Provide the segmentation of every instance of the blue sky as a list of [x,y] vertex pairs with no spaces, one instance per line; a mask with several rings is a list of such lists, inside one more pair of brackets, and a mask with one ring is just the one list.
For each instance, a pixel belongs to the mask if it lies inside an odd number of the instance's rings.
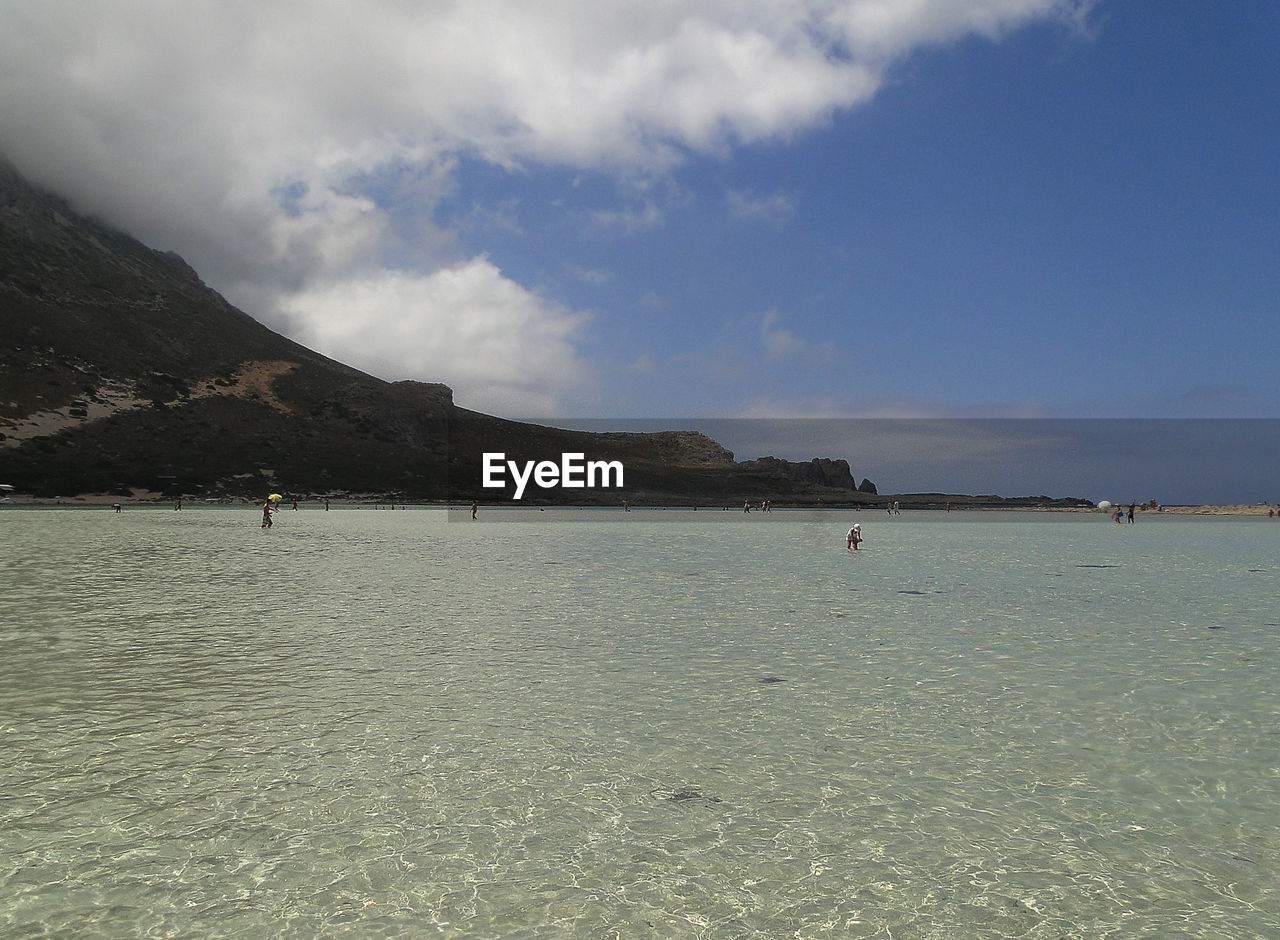
[[871,480],[882,494],[927,493],[1074,498],[1119,503],[1154,500],[1163,505],[1219,505],[1280,504],[1274,469],[1280,449],[1280,419],[1138,418],[1102,419],[1031,418],[895,419],[796,418],[790,419],[699,419],[688,422],[646,419],[620,423],[618,419],[571,422],[584,430],[616,429],[652,432],[674,426],[700,430],[731,449],[741,459],[765,453],[803,461],[819,454],[845,458],[856,481]]
[[1280,370],[1272,337],[1280,304],[1280,5],[1264,0],[1224,4],[1099,0],[697,0],[678,3],[480,0],[465,4],[190,3],[0,3],[0,147],[24,172],[157,247],[179,251],[212,286],[261,321],[329,355],[387,378],[448,382],[462,406],[513,417],[1280,417]]
[[[608,375],[588,409],[602,414],[1275,416],[1280,398],[1280,373],[1269,337],[1280,312],[1280,56],[1280,6],[1130,3],[1096,7],[1084,34],[1052,21],[1029,26],[997,42],[976,38],[910,55],[873,100],[793,137],[693,159],[643,193],[598,174],[578,176],[554,168],[512,173],[477,164],[462,169],[458,192],[441,210],[462,219],[479,206],[508,205],[507,223],[462,227],[466,240],[518,280],[593,313],[584,347]],[[619,206],[650,223],[632,229],[589,222]]]

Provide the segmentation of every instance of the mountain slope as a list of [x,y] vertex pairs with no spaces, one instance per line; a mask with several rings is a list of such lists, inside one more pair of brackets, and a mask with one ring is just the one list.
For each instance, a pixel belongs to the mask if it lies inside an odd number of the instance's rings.
[[257,490],[284,469],[289,478],[307,482],[368,480],[370,489],[438,489],[444,468],[435,466],[443,456],[442,422],[452,397],[446,386],[383,382],[319,355],[267,329],[216,294],[176,255],[153,251],[129,237],[73,212],[62,200],[29,186],[12,168],[0,162],[0,329],[7,341],[0,350],[0,457],[9,475],[35,491],[101,491],[179,483],[202,488]]
[[593,459],[620,459],[627,468],[627,493],[574,491],[571,500],[618,502],[628,495],[658,502],[709,500],[736,504],[748,497],[834,502],[872,499],[857,492],[846,464],[735,463],[732,454],[696,431],[649,434],[588,434],[508,421],[456,408],[445,385],[410,382],[388,383],[331,360],[274,333],[209,289],[179,256],[150,249],[134,239],[73,211],[62,199],[30,186],[17,171],[0,159],[0,335],[0,477],[37,496],[145,490],[187,494],[261,496],[263,492],[384,494],[417,499],[493,498],[497,492],[479,488],[481,454],[501,450],[514,460],[553,459],[565,451],[585,452]]

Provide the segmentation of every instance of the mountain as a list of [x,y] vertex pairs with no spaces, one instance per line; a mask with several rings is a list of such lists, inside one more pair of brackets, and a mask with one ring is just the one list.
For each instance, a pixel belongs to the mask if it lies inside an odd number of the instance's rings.
[[596,490],[530,489],[525,501],[738,505],[745,499],[833,505],[876,501],[874,484],[856,484],[846,461],[787,462],[769,458],[739,464],[728,450],[696,431],[671,431],[654,434],[576,432],[511,421],[458,408],[444,384],[387,382],[326,358],[268,329],[217,294],[177,255],[151,249],[125,234],[76,212],[62,199],[31,185],[0,158],[0,434],[0,479],[34,496],[98,493],[260,498],[269,490],[294,495],[359,495],[420,500],[493,499],[498,491],[480,487],[484,453],[500,451],[516,462],[557,459],[566,451],[624,464],[626,487]]

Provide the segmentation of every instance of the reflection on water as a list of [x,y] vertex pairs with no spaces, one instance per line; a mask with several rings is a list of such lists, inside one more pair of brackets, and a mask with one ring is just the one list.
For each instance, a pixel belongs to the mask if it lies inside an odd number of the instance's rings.
[[348,511],[282,513],[274,530],[260,531],[256,511],[4,511],[0,581],[0,743],[0,934],[319,935],[854,937],[1266,936],[1280,932],[1280,703],[1276,692],[1280,526],[1262,519],[1150,519],[1122,528],[1095,516],[863,515],[865,550],[845,551],[846,517],[832,513],[616,513],[571,526],[569,513],[534,514]]

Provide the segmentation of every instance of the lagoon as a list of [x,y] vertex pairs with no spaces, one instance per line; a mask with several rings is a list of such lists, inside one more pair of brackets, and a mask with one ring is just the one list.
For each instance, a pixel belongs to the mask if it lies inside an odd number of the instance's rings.
[[[600,511],[447,510],[286,510],[264,531],[256,509],[2,510],[0,570],[0,934],[77,936],[862,937],[1266,936],[1280,934],[1280,521],[1140,514],[1137,525],[1115,525],[1100,514]],[[863,523],[864,549],[847,552],[843,534],[854,520]]]

